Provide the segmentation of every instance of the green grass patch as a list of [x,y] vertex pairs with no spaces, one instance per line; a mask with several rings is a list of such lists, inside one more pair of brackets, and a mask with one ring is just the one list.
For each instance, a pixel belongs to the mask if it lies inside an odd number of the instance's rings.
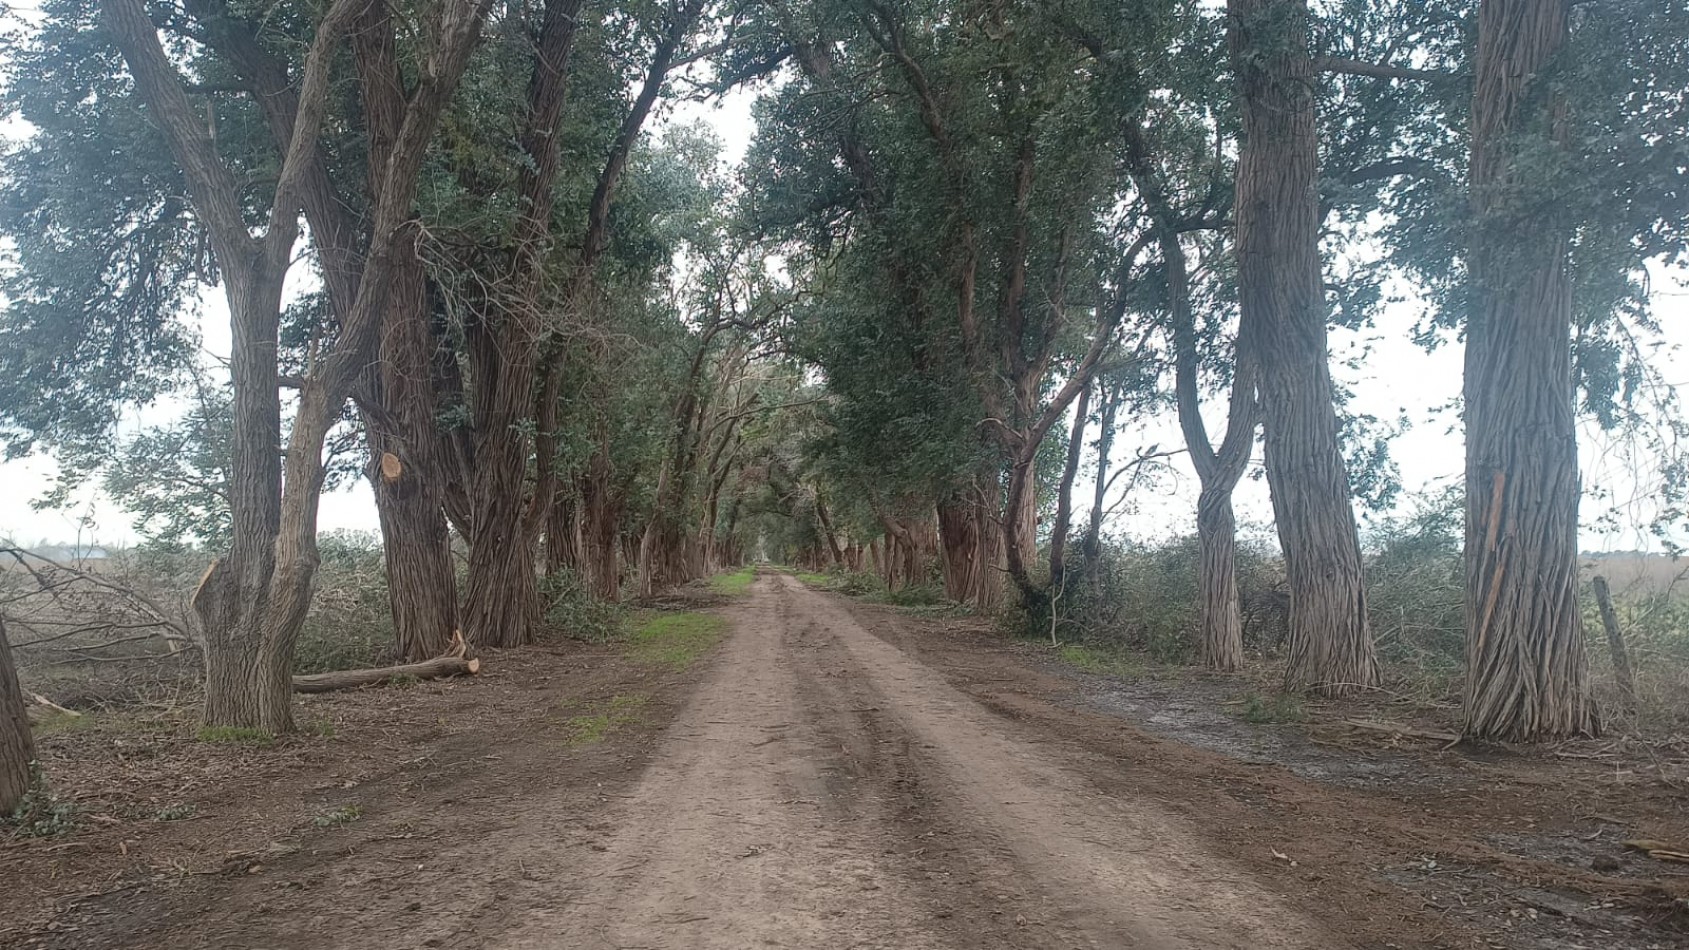
[[1142,676],[1146,671],[1143,661],[1136,656],[1118,651],[1079,644],[1068,644],[1060,647],[1058,655],[1063,662],[1073,667],[1090,673],[1132,678]]
[[1250,693],[1245,699],[1243,707],[1239,715],[1244,721],[1255,724],[1292,723],[1305,721],[1308,717],[1300,699],[1294,695],[1282,693],[1266,696],[1256,693]]
[[801,571],[793,571],[794,576],[806,585],[826,589],[833,587],[833,578],[827,575]]
[[197,737],[201,742],[247,745],[258,747],[267,747],[275,743],[275,737],[272,733],[259,729],[247,727],[205,726],[198,731]]
[[646,701],[645,697],[633,695],[619,695],[614,697],[597,712],[569,717],[564,720],[563,726],[569,746],[580,746],[597,744],[622,727],[638,721],[637,710],[643,707]]
[[321,813],[313,819],[313,824],[323,828],[338,827],[350,824],[362,818],[361,808],[355,804],[350,804]]
[[713,589],[719,593],[730,595],[737,595],[745,593],[754,581],[756,576],[755,568],[748,566],[730,573],[718,575],[712,578],[710,582]]
[[726,623],[722,618],[709,614],[693,612],[659,613],[643,621],[633,632],[629,652],[631,659],[643,664],[661,666],[677,671],[684,670],[717,643],[725,633]]

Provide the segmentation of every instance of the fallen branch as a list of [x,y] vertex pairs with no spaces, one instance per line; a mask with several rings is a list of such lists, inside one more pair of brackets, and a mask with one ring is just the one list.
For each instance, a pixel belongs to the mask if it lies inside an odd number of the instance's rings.
[[1345,724],[1354,729],[1384,733],[1403,737],[1416,738],[1453,744],[1460,742],[1460,737],[1452,733],[1420,729],[1393,723],[1351,719],[1345,720]]
[[451,648],[446,654],[431,660],[380,668],[339,671],[307,675],[297,675],[292,678],[294,691],[298,693],[321,693],[370,686],[383,685],[401,679],[428,680],[479,673],[480,659],[466,658],[467,646],[459,632],[454,634]]
[[26,694],[35,704],[27,708],[27,714],[30,721],[34,726],[58,717],[77,719],[83,717],[82,713],[61,706],[36,693],[30,692]]

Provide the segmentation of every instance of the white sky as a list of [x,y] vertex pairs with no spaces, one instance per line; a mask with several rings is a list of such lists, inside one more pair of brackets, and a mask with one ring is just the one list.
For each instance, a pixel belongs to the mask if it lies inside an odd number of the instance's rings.
[[[1390,449],[1405,486],[1401,506],[1411,506],[1414,496],[1446,486],[1461,476],[1463,450],[1457,417],[1445,409],[1460,391],[1461,350],[1453,344],[1428,354],[1410,338],[1416,315],[1409,306],[1386,307],[1374,327],[1362,332],[1332,331],[1333,374],[1356,392],[1351,410],[1389,420],[1405,414],[1413,425],[1393,442]],[[128,515],[96,491],[84,491],[72,511],[35,511],[31,505],[55,470],[52,460],[38,457],[0,464],[0,535],[22,543],[80,541],[119,544],[135,540]],[[1651,480],[1633,478],[1626,450],[1586,426],[1581,449],[1584,485],[1608,490],[1622,510],[1615,530],[1602,534],[1587,525],[1610,504],[1586,500],[1583,549],[1660,549],[1646,528],[1653,515]],[[1195,477],[1182,457],[1172,463],[1179,474],[1168,483],[1143,489],[1115,527],[1138,537],[1157,538],[1194,529]],[[717,106],[683,102],[662,119],[667,122],[709,122],[724,142],[724,161],[737,164],[752,137],[751,93],[739,92]],[[1667,380],[1689,396],[1689,295],[1681,290],[1682,281],[1663,277],[1678,289],[1660,293],[1657,309],[1668,343],[1659,353]],[[377,520],[367,485],[360,480],[348,489],[328,494],[322,500],[319,529],[376,530]],[[1163,416],[1125,425],[1115,441],[1117,462],[1154,443],[1165,449],[1183,445],[1171,411]],[[1236,503],[1240,525],[1264,532],[1272,517],[1264,480],[1247,477],[1239,486]],[[203,308],[204,345],[209,354],[227,357],[229,333],[220,291],[210,292]],[[130,414],[123,426],[127,430],[168,419],[179,407],[166,403]],[[1215,401],[1210,431],[1222,430],[1224,406]],[[1345,367],[1349,357],[1366,355],[1358,372]]]

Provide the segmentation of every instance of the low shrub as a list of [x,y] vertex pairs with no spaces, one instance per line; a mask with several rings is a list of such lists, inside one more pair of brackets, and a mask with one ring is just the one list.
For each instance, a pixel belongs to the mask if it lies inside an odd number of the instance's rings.
[[623,605],[600,600],[589,593],[578,574],[569,570],[562,570],[540,579],[540,594],[544,608],[543,624],[548,630],[570,638],[589,642],[602,643],[616,638],[625,626],[627,611]]

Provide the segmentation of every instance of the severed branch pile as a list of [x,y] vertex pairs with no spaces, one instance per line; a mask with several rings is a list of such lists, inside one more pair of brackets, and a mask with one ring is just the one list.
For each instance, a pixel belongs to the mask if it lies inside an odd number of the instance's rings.
[[417,680],[430,680],[478,673],[481,663],[479,659],[466,657],[467,645],[460,631],[456,631],[448,652],[439,657],[425,661],[379,668],[338,671],[308,675],[296,675],[292,677],[294,693],[321,693],[370,686],[384,685],[400,679]]

